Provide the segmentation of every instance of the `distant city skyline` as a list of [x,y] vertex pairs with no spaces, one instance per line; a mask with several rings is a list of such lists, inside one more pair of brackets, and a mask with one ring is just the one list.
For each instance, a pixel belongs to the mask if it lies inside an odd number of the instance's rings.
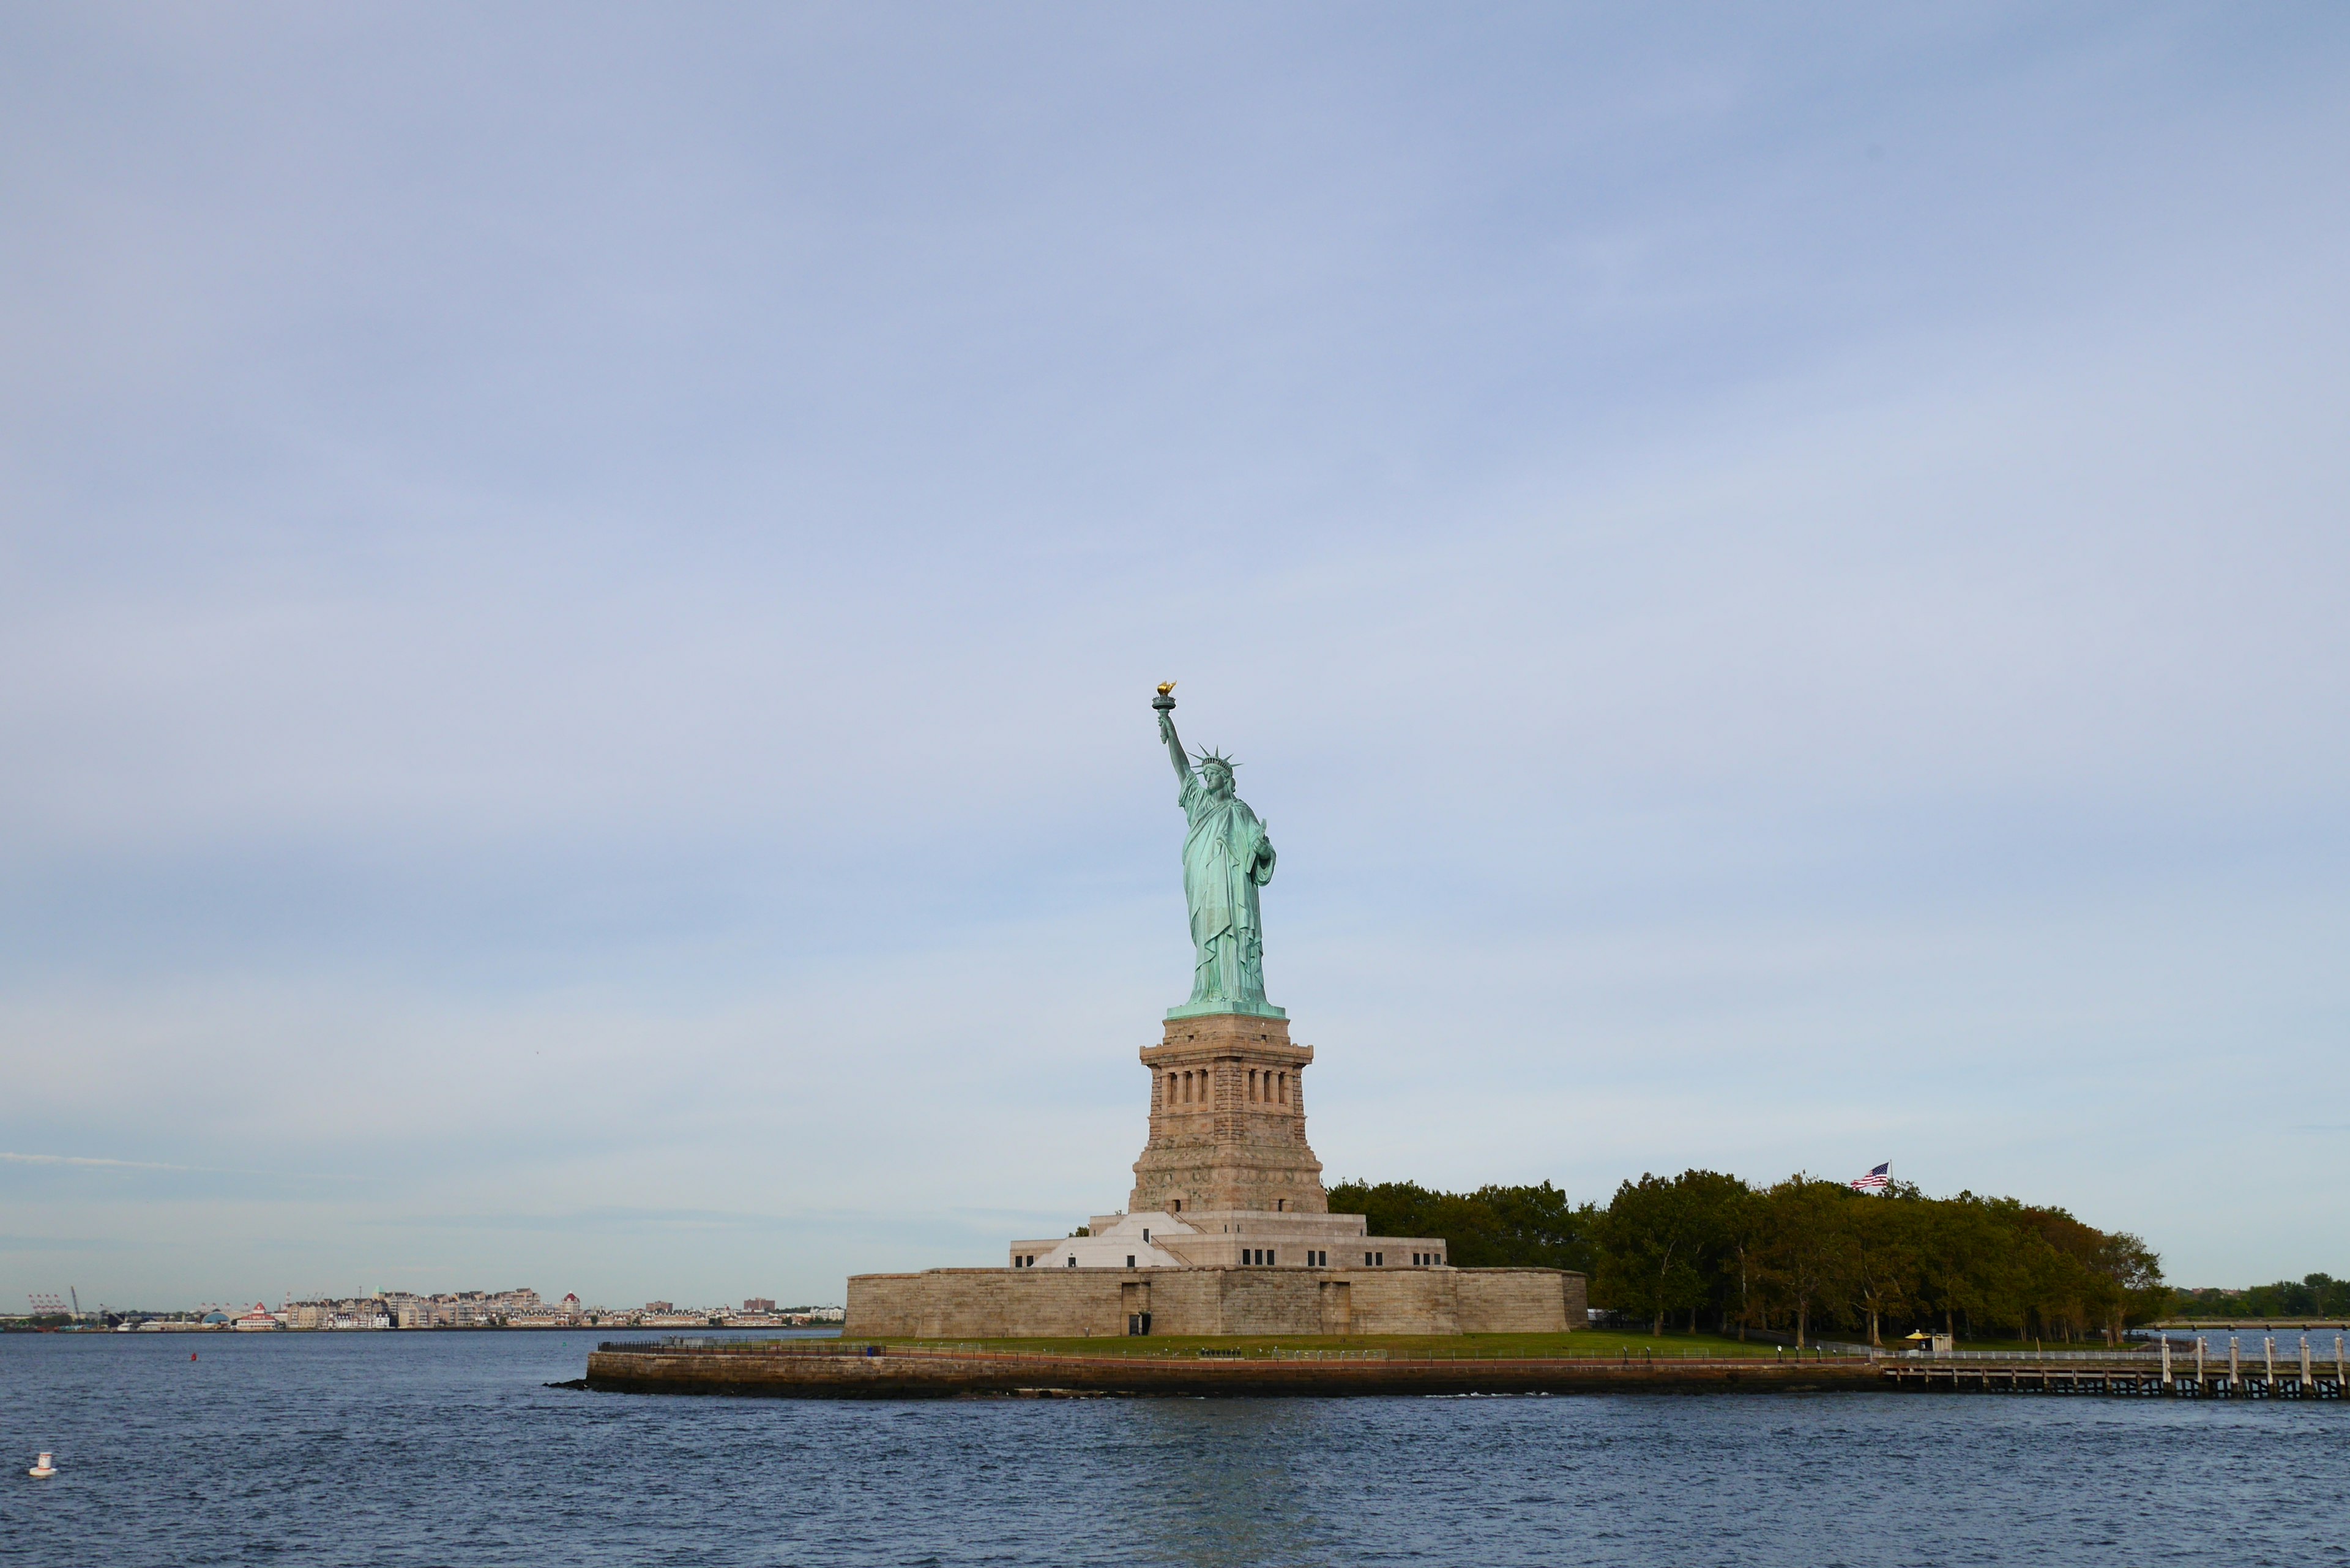
[[1231,753],[1281,852],[1263,904],[1267,993],[1315,1050],[1309,1133],[1330,1181],[1542,1182],[1597,1202],[1645,1171],[1846,1177],[1884,1161],[1929,1192],[2009,1192],[2147,1239],[2186,1286],[2350,1273],[2350,635],[2342,366],[2350,356],[2350,14],[2325,7],[1670,9],[346,7],[303,12],[19,6],[0,18],[0,1303],[50,1291],[161,1306],[338,1281],[437,1292],[537,1278],[598,1301],[838,1300],[849,1272],[997,1261],[1124,1201],[1144,1139],[1137,1052],[1190,987],[1180,831],[1150,691],[1177,678],[1184,740]]
[[41,1292],[29,1293],[27,1313],[0,1312],[0,1327],[36,1324],[53,1318],[84,1325],[166,1329],[210,1326],[278,1327],[300,1331],[358,1331],[619,1326],[795,1326],[839,1321],[844,1310],[839,1303],[778,1306],[774,1298],[747,1298],[739,1308],[652,1300],[638,1306],[613,1307],[582,1301],[575,1292],[549,1301],[531,1287],[428,1293],[392,1290],[341,1297],[326,1294],[286,1295],[273,1310],[265,1299],[252,1303],[200,1303],[192,1307],[95,1303],[86,1309]]

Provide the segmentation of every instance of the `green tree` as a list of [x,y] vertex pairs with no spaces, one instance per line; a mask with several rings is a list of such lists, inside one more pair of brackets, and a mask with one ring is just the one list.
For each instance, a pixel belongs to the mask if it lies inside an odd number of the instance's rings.
[[1462,1267],[1534,1266],[1579,1270],[1591,1275],[1593,1303],[1639,1313],[1660,1334],[1669,1313],[1690,1312],[1691,1327],[1710,1304],[1722,1327],[1745,1331],[1783,1310],[1804,1345],[1818,1326],[1852,1313],[1877,1345],[1889,1322],[1935,1323],[1956,1336],[2007,1328],[2019,1334],[2070,1338],[2099,1332],[2109,1341],[2183,1303],[2206,1316],[2350,1315],[2350,1282],[2322,1273],[2241,1291],[2173,1293],[2162,1283],[2159,1257],[2137,1236],[2100,1231],[2059,1209],[1967,1193],[1934,1199],[1904,1183],[1874,1199],[1800,1174],[1759,1193],[1736,1177],[1695,1169],[1622,1184],[1607,1210],[1572,1203],[1557,1187],[1490,1185],[1461,1194],[1407,1182],[1344,1182],[1329,1189],[1334,1212],[1366,1214],[1375,1234],[1445,1238],[1449,1261]]
[[1917,1221],[1914,1236],[1914,1303],[1929,1323],[1938,1318],[1944,1332],[1957,1336],[1960,1316],[2006,1322],[2002,1302],[2021,1303],[2021,1274],[2014,1257],[2015,1239],[2011,1230],[1998,1222],[1982,1202],[1964,1191],[1955,1199],[1925,1200],[1929,1207]]
[[1749,1241],[1755,1224],[1756,1194],[1743,1179],[1725,1174],[1691,1168],[1674,1179],[1702,1216],[1696,1228],[1698,1252],[1692,1262],[1700,1277],[1703,1294],[1700,1302],[1690,1303],[1691,1332],[1695,1332],[1700,1307],[1711,1304],[1719,1325],[1729,1322],[1729,1279],[1734,1272],[1737,1250]]
[[2163,1284],[2159,1257],[2141,1238],[2127,1232],[2103,1233],[2088,1264],[2106,1285],[2106,1315],[2104,1326],[2108,1345],[2119,1345],[2128,1326],[2161,1316],[2167,1309],[2170,1292]]
[[2074,1341],[2095,1329],[2117,1341],[2119,1324],[2126,1320],[2130,1293],[2152,1259],[2135,1237],[2122,1244],[2062,1210],[2001,1199],[1991,1206],[2022,1238],[2020,1254],[2028,1282],[2028,1314],[2047,1335]]
[[1495,1241],[1503,1255],[1503,1266],[1546,1267],[1588,1272],[1594,1265],[1598,1212],[1595,1204],[1574,1205],[1561,1189],[1547,1182],[1536,1186],[1485,1186],[1469,1196],[1493,1215]]
[[1332,1212],[1365,1214],[1372,1234],[1443,1238],[1448,1261],[1460,1267],[1549,1267],[1590,1271],[1597,1214],[1594,1205],[1575,1206],[1555,1186],[1515,1187],[1491,1185],[1467,1194],[1443,1192],[1409,1181],[1372,1184],[1357,1179],[1330,1187],[1328,1199]]
[[1599,1304],[1638,1311],[1652,1320],[1654,1333],[1662,1334],[1668,1312],[1700,1306],[1707,1300],[1709,1278],[1720,1241],[1720,1183],[1736,1185],[1735,1179],[1693,1170],[1669,1179],[1650,1174],[1621,1184],[1600,1223],[1598,1256],[1592,1293]]
[[1768,1213],[1762,1253],[1763,1277],[1781,1303],[1794,1316],[1797,1349],[1807,1345],[1814,1317],[1832,1317],[1849,1297],[1853,1278],[1853,1204],[1865,1200],[1840,1182],[1814,1179],[1800,1172],[1767,1189]]
[[1738,1339],[1744,1341],[1751,1327],[1760,1326],[1762,1312],[1768,1296],[1761,1261],[1769,1230],[1770,1207],[1767,1197],[1741,1181],[1734,1194],[1725,1194],[1718,1210],[1718,1247],[1715,1287],[1719,1321],[1725,1328],[1735,1323]]
[[1862,1200],[1849,1208],[1851,1281],[1856,1303],[1866,1317],[1868,1345],[1882,1345],[1881,1328],[1885,1318],[1904,1309],[1916,1291],[1919,1262],[1918,1231],[1925,1210],[1923,1202],[1913,1196],[1888,1194]]
[[2318,1316],[2334,1317],[2350,1316],[2350,1281],[2339,1280],[2323,1272],[2314,1272],[2298,1282],[2285,1281],[2242,1289],[2199,1288],[2165,1293],[2171,1298],[2169,1304],[2153,1310],[2158,1313],[2176,1310],[2187,1315],[2213,1318]]

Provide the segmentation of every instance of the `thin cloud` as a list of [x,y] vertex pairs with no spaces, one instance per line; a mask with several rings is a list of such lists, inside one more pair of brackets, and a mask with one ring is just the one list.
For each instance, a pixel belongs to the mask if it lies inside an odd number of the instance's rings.
[[264,1174],[259,1172],[218,1170],[208,1168],[94,1157],[84,1157],[0,1151],[0,1160],[28,1164],[122,1168],[191,1171],[223,1174]]
[[129,1160],[101,1157],[82,1157],[0,1150],[0,1161],[21,1164],[109,1169],[146,1170],[199,1174],[276,1178],[297,1177],[306,1179],[360,1179],[349,1173],[220,1168],[158,1162]]

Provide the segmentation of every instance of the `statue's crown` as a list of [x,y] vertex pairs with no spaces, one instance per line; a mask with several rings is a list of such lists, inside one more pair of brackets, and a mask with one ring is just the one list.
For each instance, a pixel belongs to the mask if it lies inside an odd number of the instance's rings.
[[1234,772],[1239,763],[1217,751],[1202,750],[1196,754],[1197,765],[1202,768],[1212,763],[1222,765],[1229,773]]

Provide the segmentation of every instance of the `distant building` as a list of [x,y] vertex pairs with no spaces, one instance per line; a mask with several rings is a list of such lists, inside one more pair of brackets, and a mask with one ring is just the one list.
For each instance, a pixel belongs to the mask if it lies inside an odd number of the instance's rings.
[[[587,1326],[704,1326],[723,1314],[716,1309],[680,1308],[668,1302],[652,1302],[642,1308],[616,1311],[583,1305],[577,1293],[567,1293],[557,1303],[546,1303],[533,1288],[520,1287],[498,1292],[467,1291],[426,1294],[393,1290],[380,1291],[372,1296],[290,1303],[272,1318],[273,1325],[309,1331],[392,1329],[473,1328],[550,1329]],[[245,1326],[234,1314],[213,1314],[210,1322],[222,1326]]]
[[743,1301],[742,1310],[747,1314],[767,1314],[774,1313],[775,1306],[775,1300],[768,1298],[751,1298]]
[[534,1289],[519,1287],[501,1292],[469,1291],[425,1295],[398,1291],[381,1292],[367,1304],[390,1317],[399,1328],[525,1326],[564,1326],[562,1314],[547,1306]]

